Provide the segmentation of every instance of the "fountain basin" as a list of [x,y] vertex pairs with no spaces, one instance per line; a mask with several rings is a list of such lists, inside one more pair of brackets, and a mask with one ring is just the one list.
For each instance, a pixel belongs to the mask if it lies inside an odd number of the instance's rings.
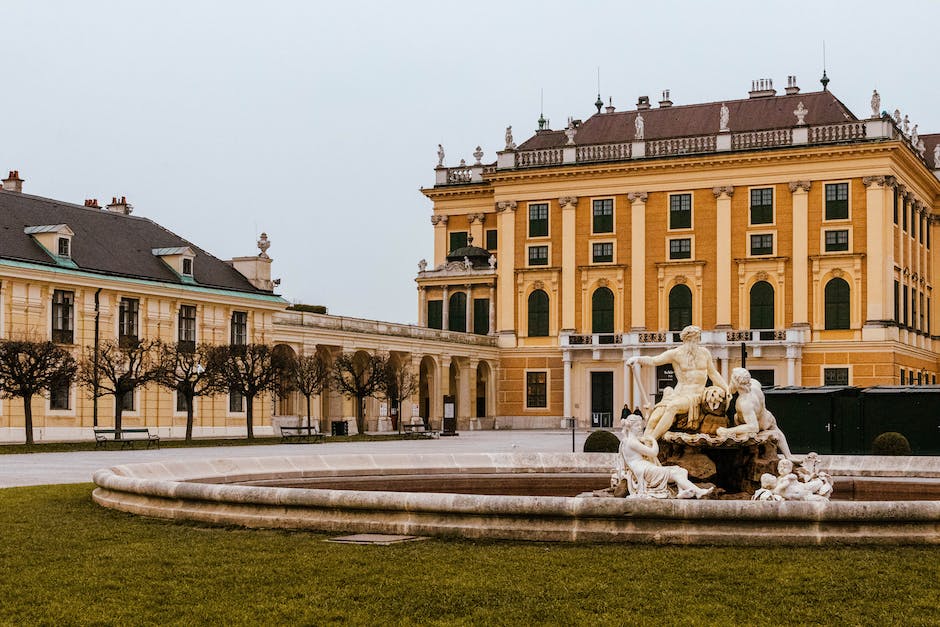
[[[940,499],[919,501],[760,502],[725,500],[646,500],[550,496],[390,491],[381,482],[392,484],[416,476],[423,482],[458,483],[470,478],[508,481],[515,475],[531,483],[533,475],[542,476],[547,483],[570,477],[569,484],[609,477],[615,454],[530,454],[336,455],[292,456],[130,464],[96,471],[93,499],[102,506],[148,516],[259,528],[305,529],[332,532],[384,533],[516,540],[680,544],[778,545],[783,544],[940,544]],[[851,482],[853,492],[868,482],[922,484],[932,491],[940,479],[940,458],[822,457],[822,465],[840,482]],[[376,489],[292,488],[258,484],[310,480],[363,487],[363,482],[376,481]]]

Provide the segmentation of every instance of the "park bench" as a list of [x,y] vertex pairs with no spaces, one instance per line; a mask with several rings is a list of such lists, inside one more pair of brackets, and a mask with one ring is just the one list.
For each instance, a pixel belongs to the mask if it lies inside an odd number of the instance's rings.
[[319,442],[324,439],[324,435],[320,433],[317,427],[313,425],[307,426],[280,426],[282,441],[287,441],[295,439],[310,442]]
[[409,424],[403,424],[401,426],[403,432],[406,438],[416,438],[420,437],[427,438],[434,438],[439,437],[439,432],[435,430],[427,429],[423,423]]
[[117,430],[112,428],[94,428],[94,435],[96,442],[96,448],[102,447],[106,447],[108,442],[121,442],[122,448],[133,448],[134,442],[139,441],[146,441],[148,450],[154,444],[158,450],[160,447],[160,438],[158,434],[150,432],[149,428],[143,427],[138,428],[133,427],[121,429],[121,440],[116,439]]

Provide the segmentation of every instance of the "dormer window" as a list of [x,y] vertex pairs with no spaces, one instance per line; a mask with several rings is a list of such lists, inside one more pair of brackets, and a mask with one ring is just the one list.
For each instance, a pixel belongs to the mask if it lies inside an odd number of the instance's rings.
[[70,239],[65,237],[60,237],[58,240],[58,255],[66,258],[70,257]]
[[71,261],[71,239],[75,233],[65,224],[30,226],[24,227],[24,233],[31,236],[58,264],[74,267],[74,262]]
[[185,246],[183,247],[178,247],[156,248],[152,249],[152,254],[158,257],[165,263],[180,277],[186,282],[193,282],[193,265],[195,254],[192,248]]
[[193,259],[184,257],[182,260],[182,275],[192,276],[193,272]]

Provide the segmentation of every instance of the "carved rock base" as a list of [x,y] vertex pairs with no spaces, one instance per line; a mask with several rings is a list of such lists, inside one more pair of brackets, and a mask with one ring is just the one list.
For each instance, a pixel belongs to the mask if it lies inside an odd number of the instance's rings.
[[664,465],[671,464],[679,465],[689,471],[689,478],[697,482],[708,481],[727,494],[735,494],[748,499],[760,486],[760,478],[763,473],[775,474],[778,459],[775,440],[767,438],[751,438],[738,441],[731,439],[720,439],[713,436],[708,438],[686,438],[687,434],[679,434],[667,433],[661,441],[659,459]]

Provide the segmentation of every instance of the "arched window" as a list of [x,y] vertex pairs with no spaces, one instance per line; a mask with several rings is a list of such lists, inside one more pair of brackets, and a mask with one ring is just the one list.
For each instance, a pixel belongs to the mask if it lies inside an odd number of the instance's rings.
[[834,278],[826,284],[824,296],[825,308],[825,330],[844,330],[850,328],[850,288],[847,282],[840,278]]
[[692,294],[690,289],[686,285],[680,284],[675,286],[670,290],[669,297],[669,331],[679,331],[692,324]]
[[543,337],[549,335],[549,299],[547,294],[542,290],[535,290],[528,296],[528,336],[533,337]]
[[753,285],[750,291],[750,329],[774,329],[774,291],[772,286],[766,281],[759,281]]
[[449,318],[448,329],[451,331],[466,332],[467,328],[466,323],[466,305],[467,301],[466,296],[463,292],[457,292],[450,296],[448,316]]
[[614,329],[614,296],[611,290],[605,287],[600,287],[593,292],[592,299],[592,333],[602,333],[606,334],[613,333]]

